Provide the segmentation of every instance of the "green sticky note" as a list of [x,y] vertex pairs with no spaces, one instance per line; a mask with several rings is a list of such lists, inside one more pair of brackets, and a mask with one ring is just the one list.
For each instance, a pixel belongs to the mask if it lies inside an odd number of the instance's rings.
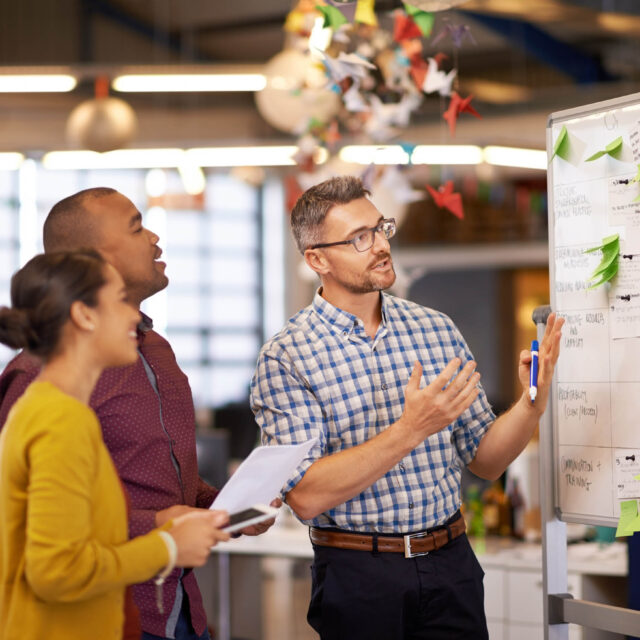
[[616,533],[616,537],[632,535],[634,531],[633,527],[634,521],[638,517],[637,500],[631,500],[620,502],[620,516]]
[[329,5],[326,6],[316,5],[315,9],[323,14],[324,18],[323,28],[329,27],[335,29],[337,29],[348,22],[347,18],[344,15],[339,9],[333,6]]
[[567,128],[563,125],[557,139],[553,149],[552,159],[557,155],[564,160],[568,160],[569,148],[569,138]]
[[622,135],[605,146],[604,150],[600,150],[585,160],[588,162],[593,161],[605,155],[610,155],[611,157],[615,157],[619,155],[622,149],[623,144]]
[[630,182],[639,182],[640,180],[640,164],[638,164],[637,167],[637,172],[635,177],[630,180]]
[[593,289],[611,280],[618,273],[619,257],[619,234],[614,234],[603,238],[601,245],[584,250],[584,253],[591,253],[599,250],[602,254],[601,261],[589,278],[590,281],[600,278],[594,283],[590,284],[589,290]]
[[423,36],[427,37],[430,35],[433,28],[435,18],[433,13],[429,13],[417,7],[404,3],[404,7],[407,15],[411,17],[420,30]]

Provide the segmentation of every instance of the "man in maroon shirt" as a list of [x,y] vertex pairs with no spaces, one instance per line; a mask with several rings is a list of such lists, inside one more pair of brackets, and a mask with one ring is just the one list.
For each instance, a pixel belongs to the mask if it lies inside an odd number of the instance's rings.
[[[191,390],[186,376],[180,369],[169,343],[152,329],[151,320],[144,315],[138,329],[138,362],[134,365],[104,371],[90,401],[101,422],[104,439],[130,497],[130,536],[138,536],[189,510],[209,507],[218,492],[198,477],[195,441],[195,419]],[[93,247],[118,269],[126,284],[129,300],[137,309],[143,300],[166,287],[165,263],[159,260],[162,252],[157,245],[159,237],[143,227],[141,214],[129,199],[111,188],[98,188],[82,191],[59,202],[51,210],[44,224],[43,237],[45,252]],[[134,598],[139,608],[144,639],[173,638],[180,640],[209,639],[201,596],[193,572],[176,569],[164,582],[161,614],[158,609],[155,587],[152,581],[134,587]],[[0,377],[0,429],[11,407],[39,371],[39,363],[23,351],[9,363]],[[243,530],[248,534],[262,533],[273,522]]]

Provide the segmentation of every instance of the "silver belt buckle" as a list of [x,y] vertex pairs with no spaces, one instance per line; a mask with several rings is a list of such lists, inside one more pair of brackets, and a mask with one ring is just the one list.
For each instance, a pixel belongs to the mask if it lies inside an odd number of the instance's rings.
[[420,552],[413,552],[411,549],[411,540],[415,538],[422,538],[426,537],[431,534],[427,532],[420,532],[412,534],[407,534],[403,536],[404,542],[404,554],[405,558],[412,558],[414,557],[428,555],[429,553],[428,551]]

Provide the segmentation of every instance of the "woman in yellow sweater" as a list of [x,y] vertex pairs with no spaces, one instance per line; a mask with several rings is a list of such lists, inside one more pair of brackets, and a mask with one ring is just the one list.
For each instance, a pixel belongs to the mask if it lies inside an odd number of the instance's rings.
[[124,283],[117,271],[93,251],[38,255],[13,276],[11,287],[12,308],[0,308],[0,341],[14,348],[26,348],[45,362],[41,373],[14,406],[0,437],[0,640],[30,640],[119,639],[123,635],[125,586],[157,576],[157,587],[174,566],[201,566],[207,561],[211,546],[230,537],[218,529],[228,518],[224,512],[195,513],[176,519],[161,529],[128,541],[126,500],[95,415],[87,403],[103,368],[135,362],[138,312],[127,303]]

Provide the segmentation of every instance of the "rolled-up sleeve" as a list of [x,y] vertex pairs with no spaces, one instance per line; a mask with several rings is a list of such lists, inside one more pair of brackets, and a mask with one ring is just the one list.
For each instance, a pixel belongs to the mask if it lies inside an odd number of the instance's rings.
[[[478,384],[480,391],[477,397],[468,409],[458,417],[453,426],[453,441],[458,452],[465,465],[469,464],[475,456],[481,439],[494,421],[495,417],[482,386]],[[466,342],[456,327],[452,324],[452,332],[456,335],[459,348],[457,351],[463,359],[463,363],[475,359]]]

